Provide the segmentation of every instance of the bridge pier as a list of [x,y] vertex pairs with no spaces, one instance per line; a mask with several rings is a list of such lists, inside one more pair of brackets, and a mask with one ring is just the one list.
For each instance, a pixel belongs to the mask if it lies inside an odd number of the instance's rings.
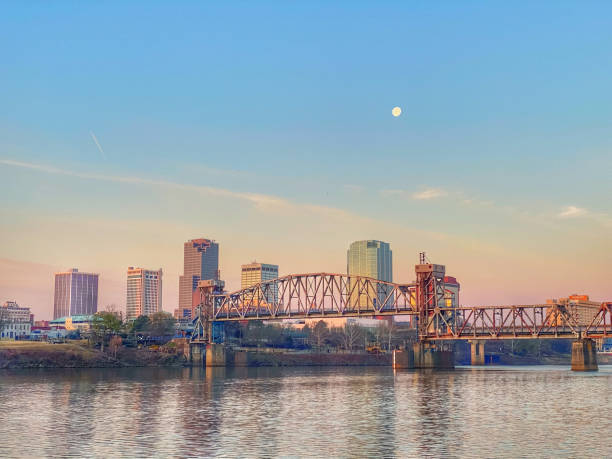
[[394,350],[392,356],[392,365],[394,369],[454,369],[454,354],[452,350],[444,350],[433,344],[429,343],[417,343],[410,348],[399,350]]
[[469,341],[471,349],[471,365],[478,365],[480,366],[485,365],[485,341],[476,340]]
[[206,349],[206,344],[199,342],[190,342],[189,345],[188,356],[188,360],[191,362],[192,366],[199,367],[203,367],[205,361]]
[[415,368],[414,361],[414,351],[411,349],[405,349],[401,350],[393,350],[392,357],[392,365],[393,369],[411,369]]
[[221,344],[214,343],[210,343],[206,345],[206,367],[223,367],[227,366],[227,351],[225,345]]
[[598,369],[596,349],[595,344],[593,339],[581,339],[572,343],[572,350],[571,367],[572,371],[597,371]]
[[434,344],[428,343],[418,343],[413,346],[415,368],[426,369],[454,369],[454,354],[452,350],[445,350],[441,349]]

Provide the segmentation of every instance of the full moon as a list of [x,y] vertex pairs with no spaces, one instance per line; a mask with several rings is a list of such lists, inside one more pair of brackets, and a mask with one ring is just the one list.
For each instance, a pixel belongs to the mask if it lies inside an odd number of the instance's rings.
[[395,118],[396,117],[400,116],[402,111],[400,107],[398,106],[397,106],[392,109],[392,114]]

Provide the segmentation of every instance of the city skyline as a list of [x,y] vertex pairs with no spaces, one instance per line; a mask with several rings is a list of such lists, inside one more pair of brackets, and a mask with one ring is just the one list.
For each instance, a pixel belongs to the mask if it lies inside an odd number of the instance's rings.
[[395,281],[410,281],[418,252],[424,251],[460,279],[463,304],[532,303],[583,292],[600,301],[611,297],[612,236],[610,106],[607,19],[612,12],[612,5],[601,4],[597,11],[575,4],[544,5],[435,4],[329,6],[324,9],[311,5],[187,5],[180,10],[168,5],[149,5],[148,21],[141,21],[141,5],[83,5],[77,11],[66,4],[45,5],[44,20],[32,27],[32,8],[10,3],[0,21],[0,38],[19,45],[7,49],[2,89],[5,110],[0,114],[0,178],[2,182],[0,244],[0,301],[12,299],[29,306],[38,317],[50,317],[53,299],[52,274],[74,266],[100,274],[99,308],[124,304],[126,266],[161,266],[164,270],[163,308],[170,312],[178,306],[178,280],[182,267],[180,243],[200,235],[212,237],[224,247],[219,267],[229,290],[240,286],[240,265],[250,259],[269,259],[283,267],[283,272],[344,271],[347,243],[374,238],[393,244]]

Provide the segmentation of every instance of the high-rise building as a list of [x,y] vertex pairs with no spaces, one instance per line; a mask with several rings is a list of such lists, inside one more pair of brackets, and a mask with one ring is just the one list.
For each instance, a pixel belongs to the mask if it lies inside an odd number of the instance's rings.
[[[278,274],[279,270],[277,265],[259,263],[255,262],[241,266],[241,288],[244,289],[259,283],[278,278]],[[276,303],[278,299],[278,287],[272,284],[269,288],[269,293],[266,293],[265,301],[268,303]]]
[[184,243],[184,271],[179,280],[179,310],[184,311],[191,308],[193,318],[198,303],[197,294],[197,285],[200,280],[219,279],[219,245],[215,242],[208,239],[201,238],[190,240]]
[[97,313],[98,299],[98,274],[78,272],[78,269],[73,269],[69,271],[55,274],[54,316],[54,319],[75,315],[90,315]]
[[140,268],[129,267],[127,273],[127,288],[126,311],[126,317],[128,320],[136,318],[140,316],[147,316],[162,311],[162,269],[156,270],[148,270]]
[[[393,282],[392,267],[392,252],[388,243],[375,240],[355,241],[351,244],[347,253],[347,274],[350,276],[364,276],[388,282]],[[351,296],[351,304],[363,307],[373,307],[373,303],[382,304],[387,296],[389,289],[379,285],[378,292],[360,292],[352,291]],[[349,285],[349,289],[352,289],[352,281]]]

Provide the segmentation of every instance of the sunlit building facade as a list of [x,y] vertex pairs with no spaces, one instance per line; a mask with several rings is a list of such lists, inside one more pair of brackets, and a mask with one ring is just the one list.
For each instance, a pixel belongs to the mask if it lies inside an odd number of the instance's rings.
[[[347,253],[347,274],[350,276],[360,276],[369,277],[388,282],[393,282],[392,263],[392,252],[388,243],[376,240],[363,240],[354,242],[351,244]],[[378,304],[382,304],[387,296],[389,290],[383,286],[378,286],[377,292],[357,292],[352,290],[353,284],[349,284],[351,306],[352,305],[372,308],[374,301]]]
[[54,319],[75,315],[90,315],[97,313],[98,301],[98,274],[78,272],[78,269],[73,269],[69,271],[55,274],[54,313]]
[[455,277],[449,276],[444,276],[444,299],[446,307],[456,307],[460,306],[459,297],[460,288],[460,284]]
[[219,245],[212,240],[201,238],[190,240],[184,243],[184,272],[179,278],[179,311],[191,310],[191,317],[194,317],[197,304],[197,295],[195,295],[199,280],[219,279]]
[[129,267],[127,273],[127,287],[126,310],[126,316],[129,321],[140,316],[147,316],[162,311],[162,269],[156,270],[148,270],[140,268]]
[[[278,278],[279,269],[278,265],[267,264],[254,262],[253,263],[247,264],[241,266],[241,287],[242,289],[250,287],[259,283]],[[276,303],[278,300],[278,287],[275,285],[271,285],[269,294],[266,294],[265,302],[269,303]]]
[[26,336],[30,334],[32,323],[32,315],[29,307],[21,307],[14,301],[6,301],[0,308],[0,339],[14,339],[22,336]]
[[[590,325],[592,321],[599,311],[602,303],[590,301],[589,296],[584,294],[573,294],[566,298],[552,299],[547,300],[547,304],[555,304],[563,306],[572,318],[575,323],[580,326],[586,326]],[[549,317],[548,322],[552,325],[561,326],[565,324],[565,318],[560,314],[556,313],[554,309],[550,309],[549,312]]]

